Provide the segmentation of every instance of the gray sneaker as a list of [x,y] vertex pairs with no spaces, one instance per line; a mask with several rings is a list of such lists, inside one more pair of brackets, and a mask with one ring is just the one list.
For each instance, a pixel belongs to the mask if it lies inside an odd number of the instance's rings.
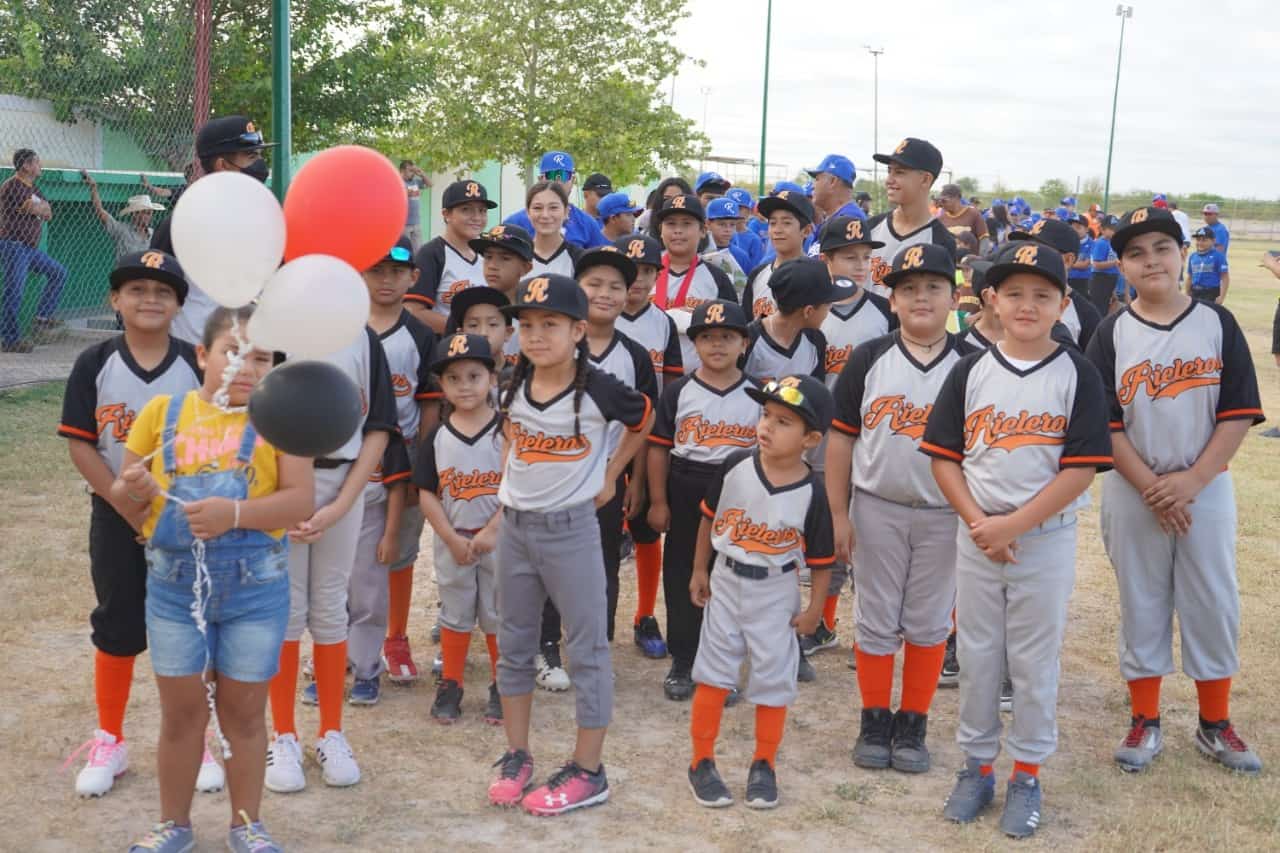
[[1014,694],[1014,690],[1011,679],[1007,676],[1002,679],[1000,694],[1000,710],[1007,713],[1013,711]]
[[1163,748],[1163,738],[1159,719],[1148,720],[1141,716],[1132,718],[1130,730],[1114,754],[1114,759],[1121,769],[1127,772],[1139,772],[1147,768]]
[[980,770],[980,761],[969,758],[962,769],[958,771],[956,784],[944,804],[943,815],[949,820],[960,823],[972,822],[992,802],[994,795],[994,774],[983,775]]
[[894,715],[888,708],[864,708],[861,712],[861,720],[860,731],[852,753],[853,761],[856,766],[871,769],[883,769],[889,767],[891,762],[891,749]]
[[195,849],[193,830],[190,826],[178,826],[172,821],[154,824],[149,833],[129,847],[129,853],[189,853]]
[[815,681],[817,677],[816,671],[812,664],[801,650],[798,663],[797,678],[797,682],[806,683]]
[[227,840],[227,848],[233,853],[282,853],[283,848],[270,837],[262,823],[258,822],[244,824],[231,828]]
[[766,759],[758,759],[750,766],[746,789],[745,803],[748,808],[765,810],[775,808],[778,804],[778,792],[775,772]]
[[1273,427],[1261,433],[1262,437],[1273,438],[1280,438],[1280,427]]
[[1031,836],[1037,829],[1040,821],[1041,789],[1037,778],[1024,772],[1018,772],[1008,782],[1005,805],[1000,822],[1000,830],[1012,838],[1023,838]]
[[1262,763],[1260,759],[1237,734],[1229,720],[1223,720],[1216,723],[1208,723],[1202,719],[1195,736],[1196,746],[1206,755],[1233,771],[1251,775],[1259,773],[1262,769]]
[[927,715],[918,713],[898,710],[893,717],[892,728],[892,747],[891,765],[895,770],[908,773],[923,773],[929,771],[931,764],[930,754],[926,744],[927,728]]
[[689,785],[695,801],[700,805],[709,808],[723,808],[733,805],[733,798],[719,773],[713,760],[704,758],[694,767],[688,770]]

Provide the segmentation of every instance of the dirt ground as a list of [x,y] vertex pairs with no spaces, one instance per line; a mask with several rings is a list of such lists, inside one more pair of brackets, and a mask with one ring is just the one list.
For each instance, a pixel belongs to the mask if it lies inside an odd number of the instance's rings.
[[[665,701],[660,684],[668,662],[644,660],[621,630],[613,650],[618,702],[605,753],[613,797],[606,806],[547,821],[487,807],[484,795],[492,763],[504,749],[502,732],[480,721],[489,673],[480,638],[473,643],[461,723],[439,727],[427,717],[433,691],[428,679],[411,688],[386,687],[378,707],[347,708],[345,726],[365,777],[354,789],[327,789],[313,760],[307,764],[308,789],[295,795],[266,794],[263,813],[275,837],[294,851],[513,848],[777,850],[787,848],[882,850],[1000,849],[1012,846],[996,829],[1004,782],[989,815],[972,826],[954,827],[939,812],[961,758],[954,742],[958,692],[940,690],[929,722],[934,769],[920,776],[856,769],[849,758],[859,713],[854,673],[847,668],[851,605],[846,597],[841,606],[841,647],[816,656],[819,681],[801,687],[778,759],[782,805],[774,812],[707,811],[693,804],[686,786],[689,705]],[[1078,578],[1071,604],[1059,706],[1060,746],[1041,772],[1045,795],[1042,830],[1019,850],[1280,850],[1280,637],[1280,590],[1274,581],[1280,565],[1280,441],[1260,437],[1252,430],[1232,468],[1240,508],[1239,571],[1242,596],[1241,670],[1233,695],[1233,721],[1269,767],[1259,779],[1234,778],[1200,757],[1191,742],[1197,714],[1193,683],[1179,674],[1166,680],[1162,707],[1167,750],[1148,774],[1123,776],[1109,759],[1127,724],[1127,693],[1116,667],[1116,584],[1098,536],[1096,504],[1080,516]],[[88,499],[54,433],[62,388],[42,386],[0,395],[0,678],[10,699],[0,706],[0,811],[5,827],[0,850],[122,850],[153,821],[159,803],[154,768],[158,705],[146,655],[139,659],[126,727],[132,767],[104,800],[79,800],[72,789],[76,766],[59,767],[94,728],[87,615],[93,604],[86,550]],[[1261,244],[1232,245],[1233,283],[1229,302],[1248,333],[1272,426],[1280,419],[1280,377],[1269,351],[1271,316],[1280,284],[1255,266]],[[543,777],[571,753],[573,695],[538,692],[534,708],[536,773]],[[740,798],[752,748],[753,710],[746,704],[725,712],[718,761]],[[427,639],[433,598],[424,546],[410,627],[417,660],[425,671],[435,650]],[[197,795],[193,815],[201,850],[221,849],[228,817],[227,796]],[[634,607],[634,575],[624,563],[622,615]],[[300,707],[298,724],[308,733],[317,725],[315,709]],[[1010,771],[1007,756],[996,767],[1001,780]]]

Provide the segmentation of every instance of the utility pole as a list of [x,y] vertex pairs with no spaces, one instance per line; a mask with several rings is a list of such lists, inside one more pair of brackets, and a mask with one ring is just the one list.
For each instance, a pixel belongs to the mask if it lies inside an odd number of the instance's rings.
[[289,0],[272,0],[272,81],[273,131],[274,140],[277,144],[272,165],[272,189],[279,200],[283,202],[291,177],[290,168],[292,142],[291,133],[291,48]]
[[[878,136],[878,59],[884,52],[884,47],[874,48],[869,45],[863,46],[873,57],[873,153],[879,153]],[[878,175],[878,161],[873,161],[873,174],[874,192],[873,196],[877,210],[879,209],[880,193],[880,185]]]
[[1103,211],[1107,213],[1109,204],[1109,194],[1113,148],[1118,100],[1118,94],[1125,27],[1125,23],[1133,14],[1133,6],[1117,5],[1115,14],[1121,19],[1120,35],[1115,78],[1111,124],[1108,146],[1106,171],[1104,185]]
[[758,195],[763,197],[765,190],[766,148],[767,134],[767,121],[770,57],[772,4],[772,0],[767,0],[766,31],[764,62],[764,75],[762,99],[761,136],[759,166]]

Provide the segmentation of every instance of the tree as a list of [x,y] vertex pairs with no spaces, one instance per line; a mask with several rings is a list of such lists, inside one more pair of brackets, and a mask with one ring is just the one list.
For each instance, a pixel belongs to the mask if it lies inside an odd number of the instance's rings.
[[954,183],[959,187],[966,198],[976,195],[979,191],[979,181],[975,178],[966,176],[955,179]]
[[1057,207],[1061,199],[1071,194],[1069,185],[1061,179],[1051,178],[1042,183],[1039,190],[1043,203],[1047,207]]

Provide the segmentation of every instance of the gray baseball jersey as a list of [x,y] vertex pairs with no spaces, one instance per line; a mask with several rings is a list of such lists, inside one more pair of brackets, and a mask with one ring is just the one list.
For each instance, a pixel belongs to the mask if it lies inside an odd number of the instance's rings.
[[683,365],[680,338],[675,324],[671,317],[650,302],[635,315],[621,314],[614,323],[619,331],[646,349],[656,374],[665,379],[683,375]]
[[941,222],[935,218],[914,231],[901,236],[893,230],[892,211],[872,217],[866,224],[866,229],[869,233],[869,239],[881,242],[883,246],[872,250],[871,289],[887,298],[888,288],[882,283],[885,275],[891,270],[893,257],[904,247],[920,244],[933,244],[945,247],[954,255],[956,246],[954,237]]
[[825,371],[828,388],[834,389],[838,378],[855,347],[865,342],[884,336],[898,326],[897,316],[892,313],[888,300],[863,288],[854,302],[833,304],[820,329],[826,339]]
[[424,304],[438,313],[448,316],[453,296],[469,287],[485,285],[482,258],[473,252],[470,260],[441,237],[436,237],[422,246],[417,252],[416,263],[419,273],[418,279],[405,296],[404,300]]
[[777,305],[769,285],[776,262],[772,260],[756,267],[748,275],[741,302],[748,319],[760,319],[777,312]]
[[87,347],[77,358],[67,382],[57,434],[93,444],[112,473],[118,476],[128,433],[138,412],[154,397],[165,394],[181,400],[188,391],[198,389],[202,382],[193,347],[185,341],[171,337],[167,354],[154,369],[145,370],[138,364],[122,335]]
[[420,403],[425,400],[442,398],[429,368],[436,337],[432,330],[406,310],[394,326],[379,336],[387,361],[397,412],[397,421],[401,434],[409,440],[416,440],[421,418]]
[[364,434],[379,430],[398,434],[396,402],[392,389],[390,373],[384,350],[376,333],[367,327],[364,333],[346,347],[319,359],[341,369],[356,385],[361,395],[362,407],[360,426],[342,446],[328,455],[332,460],[355,461],[360,451]]
[[672,455],[691,461],[703,463],[718,463],[736,450],[753,448],[756,443],[756,428],[760,418],[761,406],[746,394],[746,389],[760,386],[757,381],[745,375],[735,385],[723,390],[716,389],[703,381],[695,373],[681,378],[663,390],[649,441],[657,446],[669,448]]
[[[738,296],[731,281],[725,273],[715,266],[696,259],[688,270],[668,270],[665,278],[661,273],[655,286],[654,303],[665,311],[684,309],[690,312],[703,302],[716,299],[738,302]],[[700,365],[700,359],[693,343],[685,334],[680,334],[681,364],[684,373],[690,373]],[[664,255],[664,261],[669,262],[669,256]],[[687,326],[687,322],[677,328]]]
[[502,477],[502,437],[499,417],[495,416],[478,434],[469,436],[456,429],[449,418],[438,424],[419,445],[412,479],[418,487],[436,494],[439,498],[451,525],[458,530],[478,530],[488,523],[499,508],[498,492]]
[[789,347],[785,347],[771,338],[763,325],[763,321],[757,320],[748,324],[748,345],[740,364],[742,371],[764,383],[782,376],[797,374],[807,374],[819,379],[825,379],[826,338],[820,330],[806,328],[801,330]]
[[535,276],[550,274],[558,274],[573,277],[577,259],[582,253],[582,249],[566,241],[548,257],[544,258],[534,253],[532,260],[533,264],[529,276]]
[[625,385],[606,372],[589,367],[578,410],[580,431],[575,432],[575,398],[579,396],[571,384],[548,401],[534,402],[530,396],[531,375],[518,388],[512,400],[505,429],[511,444],[498,497],[503,505],[517,510],[548,512],[593,500],[603,487],[608,454],[608,425],[615,421],[636,432],[642,429],[653,407],[648,396]]

